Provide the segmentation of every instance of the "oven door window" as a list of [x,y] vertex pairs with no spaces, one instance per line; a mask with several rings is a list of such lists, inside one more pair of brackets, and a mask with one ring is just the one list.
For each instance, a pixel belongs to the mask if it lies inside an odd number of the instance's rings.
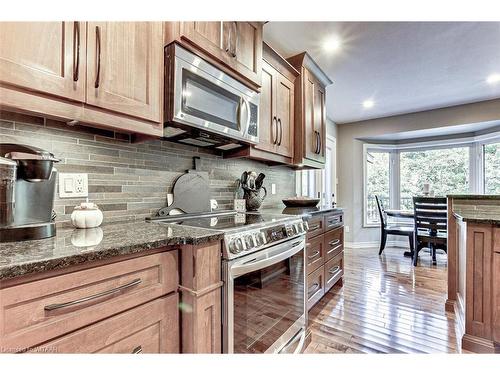
[[277,341],[304,313],[304,251],[302,250],[291,257],[265,268],[234,278],[234,353],[263,353]]
[[240,97],[228,91],[208,80],[188,70],[183,69],[182,74],[182,88],[183,92],[182,99],[182,111],[195,117],[239,131],[240,129],[239,115],[240,107]]

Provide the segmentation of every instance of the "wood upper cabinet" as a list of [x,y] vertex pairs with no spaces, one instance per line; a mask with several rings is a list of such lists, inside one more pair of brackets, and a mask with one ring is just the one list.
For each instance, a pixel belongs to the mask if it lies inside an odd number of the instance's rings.
[[88,22],[87,78],[87,93],[86,102],[92,105],[121,113],[157,122],[161,121],[163,66],[163,39],[161,22]]
[[326,147],[326,117],[325,88],[332,82],[306,52],[305,52],[287,59],[300,72],[300,76],[295,85],[295,135],[294,164],[299,167],[318,168],[324,168]]
[[278,135],[276,152],[287,157],[293,157],[294,111],[294,85],[290,80],[278,73],[276,81],[276,108],[277,126]]
[[275,76],[276,72],[274,68],[265,61],[263,61],[262,68],[262,82],[259,109],[259,143],[254,147],[263,151],[274,152],[276,148],[275,140],[277,137],[277,128],[276,109]]
[[81,102],[85,101],[85,72],[86,30],[84,22],[0,22],[0,82],[16,86],[27,90],[45,93]]
[[208,22],[193,22],[166,22],[165,45],[175,41],[179,42],[188,48],[194,46],[194,52],[201,53],[203,57],[207,59],[232,76],[255,89],[259,88],[261,84],[262,38],[263,24],[259,22],[216,21]]

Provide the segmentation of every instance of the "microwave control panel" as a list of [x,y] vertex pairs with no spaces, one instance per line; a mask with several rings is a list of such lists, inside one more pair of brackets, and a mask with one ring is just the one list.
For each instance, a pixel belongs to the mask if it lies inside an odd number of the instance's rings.
[[250,120],[248,128],[248,133],[249,135],[257,137],[258,135],[258,108],[255,104],[251,103],[249,103],[250,111]]

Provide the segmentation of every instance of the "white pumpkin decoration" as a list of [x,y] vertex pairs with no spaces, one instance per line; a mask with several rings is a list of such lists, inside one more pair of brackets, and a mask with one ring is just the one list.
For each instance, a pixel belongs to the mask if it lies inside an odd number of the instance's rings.
[[94,228],[100,226],[103,220],[103,214],[96,204],[88,202],[82,202],[80,205],[75,207],[71,215],[71,222],[74,227],[83,229],[90,228]]

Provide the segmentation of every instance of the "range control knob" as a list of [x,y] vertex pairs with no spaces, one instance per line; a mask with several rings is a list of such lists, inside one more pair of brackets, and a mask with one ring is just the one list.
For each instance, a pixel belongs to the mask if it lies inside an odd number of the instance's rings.
[[243,249],[243,243],[241,239],[242,238],[235,238],[229,242],[228,248],[231,253],[236,254],[242,251]]
[[244,237],[244,241],[247,249],[257,246],[255,244],[254,238],[253,236],[249,234]]

